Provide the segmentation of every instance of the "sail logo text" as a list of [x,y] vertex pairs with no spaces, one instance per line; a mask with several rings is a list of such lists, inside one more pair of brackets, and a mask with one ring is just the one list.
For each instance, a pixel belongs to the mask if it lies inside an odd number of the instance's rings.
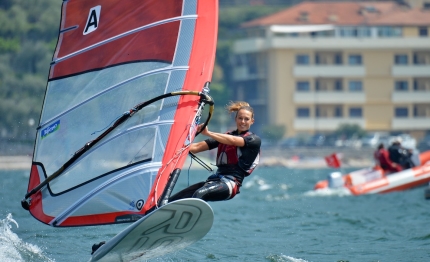
[[84,28],[83,35],[86,35],[94,31],[98,28],[100,16],[101,8],[101,6],[99,5],[90,9],[86,24]]
[[50,134],[58,130],[60,126],[60,120],[57,120],[57,121],[49,126],[42,130],[41,131],[41,137],[42,139],[49,135]]

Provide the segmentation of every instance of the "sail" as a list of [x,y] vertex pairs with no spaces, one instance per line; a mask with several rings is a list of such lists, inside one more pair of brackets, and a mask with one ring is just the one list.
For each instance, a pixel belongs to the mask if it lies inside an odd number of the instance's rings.
[[135,221],[158,206],[162,195],[173,173],[181,169],[188,152],[187,146],[194,137],[201,110],[203,88],[211,79],[215,56],[218,12],[218,1],[196,0],[71,0],[63,2],[58,42],[52,60],[34,148],[33,158],[27,193],[23,204],[37,220],[52,226],[82,226],[118,223]]

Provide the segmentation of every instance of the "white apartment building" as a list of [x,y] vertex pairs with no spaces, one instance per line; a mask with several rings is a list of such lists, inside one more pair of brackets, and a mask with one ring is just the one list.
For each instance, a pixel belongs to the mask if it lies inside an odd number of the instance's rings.
[[235,83],[235,99],[248,101],[255,108],[257,130],[266,125],[282,125],[286,127],[286,136],[291,136],[301,133],[328,133],[337,129],[340,124],[357,124],[368,132],[376,131],[405,132],[419,138],[430,130],[430,0],[419,0],[401,4],[393,1],[375,2],[364,1],[338,2],[303,2],[274,14],[245,23],[242,27],[247,32],[247,38],[236,41],[234,45],[234,65],[233,76]]

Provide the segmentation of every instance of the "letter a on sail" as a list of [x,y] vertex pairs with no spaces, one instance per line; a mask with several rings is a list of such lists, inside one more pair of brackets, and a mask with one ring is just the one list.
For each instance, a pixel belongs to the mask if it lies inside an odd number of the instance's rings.
[[101,7],[100,5],[90,9],[86,24],[86,25],[84,29],[83,34],[86,35],[96,30],[98,26],[99,22]]

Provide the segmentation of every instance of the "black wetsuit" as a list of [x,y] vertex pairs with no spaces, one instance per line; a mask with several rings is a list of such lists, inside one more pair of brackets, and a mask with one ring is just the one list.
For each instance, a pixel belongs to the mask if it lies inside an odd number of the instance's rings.
[[393,144],[388,149],[389,153],[389,157],[391,161],[396,163],[400,165],[405,169],[406,169],[414,167],[414,163],[411,160],[411,153],[404,149],[401,145]]
[[245,141],[245,145],[242,147],[229,146],[221,144],[213,139],[209,139],[205,140],[210,150],[218,147],[217,158],[217,165],[218,169],[216,174],[209,176],[207,180],[190,186],[169,198],[169,202],[180,199],[193,197],[202,199],[206,201],[218,201],[231,199],[237,194],[244,178],[250,174],[258,164],[261,143],[261,139],[256,135],[248,130],[239,134],[238,134],[237,130],[227,133],[235,136],[239,136],[243,137]]
[[388,148],[389,153],[389,157],[392,162],[399,164],[401,164],[402,155],[401,152],[401,147],[398,145],[394,145],[396,144],[392,145]]

